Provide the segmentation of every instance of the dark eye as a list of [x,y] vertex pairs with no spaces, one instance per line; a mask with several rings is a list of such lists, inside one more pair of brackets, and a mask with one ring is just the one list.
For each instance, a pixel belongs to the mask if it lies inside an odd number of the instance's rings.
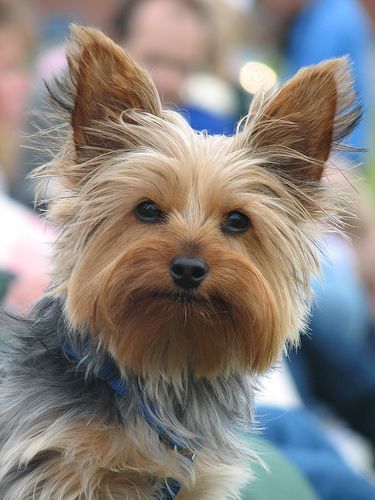
[[164,213],[152,200],[147,200],[142,202],[135,208],[134,212],[137,218],[143,222],[148,223],[158,223],[163,221],[165,217]]
[[238,211],[234,211],[227,214],[221,226],[222,230],[227,233],[235,234],[239,234],[244,232],[250,227],[251,223],[250,219],[246,215]]

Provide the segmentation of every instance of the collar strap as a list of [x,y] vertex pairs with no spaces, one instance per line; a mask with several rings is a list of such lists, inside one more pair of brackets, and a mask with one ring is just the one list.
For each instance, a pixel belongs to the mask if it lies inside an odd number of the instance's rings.
[[[146,403],[142,396],[142,401],[139,407],[139,412],[153,429],[158,433],[160,440],[166,444],[169,448],[173,449],[193,462],[195,458],[195,454],[182,443],[173,438],[169,435],[159,419],[157,418],[154,406],[151,402]],[[126,385],[114,361],[110,359],[108,359],[100,368],[96,375],[96,377],[104,382],[111,387],[120,399],[124,398],[126,394]],[[163,488],[160,493],[160,500],[173,500],[177,495],[181,488],[180,483],[176,480],[169,478],[165,480]],[[85,365],[90,355],[88,354],[82,356],[76,348],[71,344],[64,344],[62,348],[65,355],[69,361],[81,365]]]
[[[121,399],[126,395],[126,386],[120,375],[120,373],[114,362],[111,360],[107,360],[106,363],[101,366],[97,374],[97,378],[107,383]],[[63,350],[65,354],[69,361],[74,362],[78,365],[84,365],[88,358],[89,355],[81,356],[77,349],[70,344],[63,344]]]

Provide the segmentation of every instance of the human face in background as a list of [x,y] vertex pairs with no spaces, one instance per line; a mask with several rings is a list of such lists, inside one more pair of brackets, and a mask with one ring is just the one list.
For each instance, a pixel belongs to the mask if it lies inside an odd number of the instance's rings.
[[182,3],[171,0],[149,0],[142,3],[133,14],[133,21],[129,35],[125,43],[126,48],[132,57],[148,70],[154,81],[164,104],[177,104],[181,103],[186,77],[201,66],[207,58],[207,34],[205,28],[204,20],[200,18],[198,14]]

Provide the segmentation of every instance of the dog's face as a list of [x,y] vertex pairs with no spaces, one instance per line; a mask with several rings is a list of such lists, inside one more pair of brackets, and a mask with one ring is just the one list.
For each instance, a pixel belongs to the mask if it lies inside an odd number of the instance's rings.
[[57,247],[55,294],[66,297],[66,311],[72,325],[79,329],[89,328],[92,335],[109,350],[120,366],[144,374],[176,375],[191,371],[198,376],[212,376],[239,371],[262,371],[275,361],[287,339],[295,341],[302,326],[308,301],[310,277],[318,268],[314,247],[317,221],[323,217],[327,207],[321,176],[334,139],[342,137],[353,122],[354,114],[342,113],[354,103],[349,89],[341,88],[348,72],[344,61],[334,61],[304,70],[272,97],[255,102],[241,130],[232,138],[196,134],[178,114],[163,110],[152,82],[118,47],[95,30],[75,28],[69,52],[72,138],[57,166],[47,167],[47,173],[59,173],[65,192],[51,210],[51,218],[63,227]]

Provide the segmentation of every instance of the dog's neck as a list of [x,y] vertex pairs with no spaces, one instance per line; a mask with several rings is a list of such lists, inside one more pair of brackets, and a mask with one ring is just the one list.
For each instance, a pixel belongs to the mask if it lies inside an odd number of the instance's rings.
[[[146,421],[158,434],[161,440],[169,447],[193,459],[195,453],[187,448],[184,441],[179,442],[176,437],[172,436],[165,428],[162,421],[159,417],[158,412],[153,403],[145,398],[142,398],[138,411],[139,413]],[[128,396],[127,391],[127,377],[123,377],[114,361],[109,356],[95,371],[93,376],[99,381],[105,382],[114,392],[120,400],[126,400]],[[97,362],[91,358],[96,355],[91,348],[91,351],[87,345],[79,350],[70,342],[65,342],[62,347],[69,361],[82,369],[89,365]]]
[[[236,439],[237,433],[248,430],[251,423],[254,397],[254,381],[249,375],[237,374],[210,379],[194,377],[192,373],[182,379],[176,380],[162,376],[142,377],[123,370],[120,377],[120,371],[113,361],[103,349],[94,345],[87,333],[73,332],[69,327],[64,315],[64,304],[56,301],[48,306],[57,317],[57,342],[67,358],[76,357],[73,361],[77,371],[84,372],[85,379],[109,387],[116,399],[121,419],[125,425],[130,419],[143,418],[160,434],[167,436],[167,440],[182,449],[188,449],[194,452],[203,447],[215,453],[219,450],[226,450],[225,454],[238,456],[243,454],[240,440]],[[65,347],[69,345],[70,355]]]

